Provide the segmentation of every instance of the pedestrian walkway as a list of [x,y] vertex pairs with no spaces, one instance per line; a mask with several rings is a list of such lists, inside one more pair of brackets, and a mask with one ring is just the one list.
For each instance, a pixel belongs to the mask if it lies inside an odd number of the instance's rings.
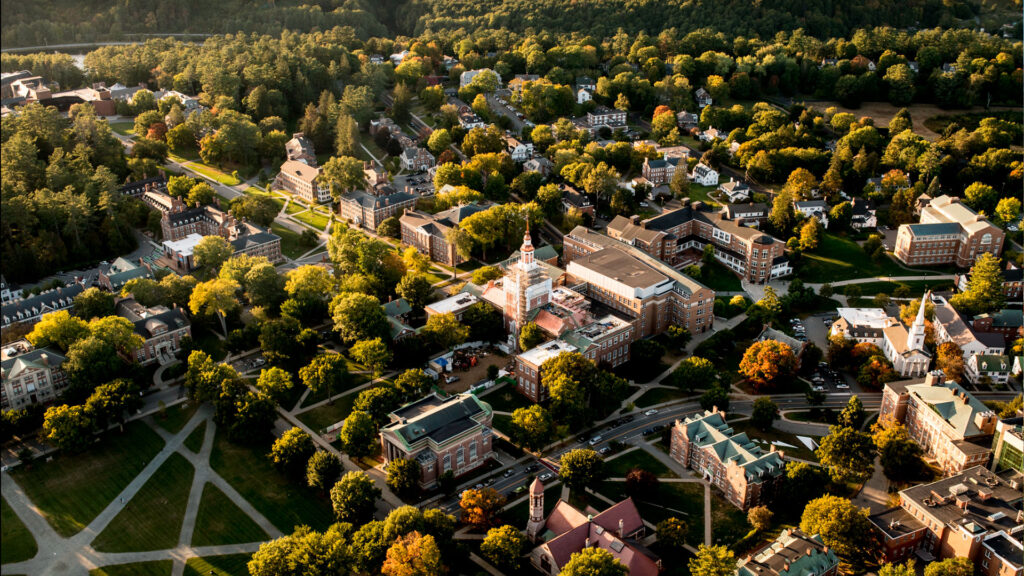
[[[177,433],[171,433],[158,426],[151,426],[166,442],[164,447],[111,503],[80,532],[68,538],[60,537],[46,520],[42,511],[34,505],[18,484],[5,472],[0,483],[4,497],[35,539],[39,550],[35,557],[26,561],[3,565],[0,570],[4,574],[14,574],[87,576],[90,570],[109,565],[172,559],[173,563],[172,575],[183,576],[188,558],[255,552],[262,542],[217,546],[191,547],[203,491],[207,483],[217,486],[227,498],[272,538],[283,535],[275,526],[211,468],[209,459],[212,451],[216,427],[212,419],[213,407],[207,404],[200,407],[188,423]],[[188,459],[194,467],[194,477],[176,547],[172,549],[125,553],[103,553],[92,548],[91,543],[125,508],[168,458],[176,453]],[[183,446],[185,439],[204,421],[207,425],[200,452],[196,455]]]
[[640,447],[665,465],[674,473],[681,478],[686,479],[692,478],[694,482],[700,483],[705,486],[704,509],[704,538],[705,544],[712,545],[712,512],[711,505],[712,501],[711,484],[705,480],[700,478],[694,478],[691,471],[648,442],[643,442]]
[[871,514],[879,513],[889,508],[889,495],[888,490],[890,482],[886,477],[882,466],[877,455],[874,460],[874,467],[872,475],[864,485],[856,497],[852,499],[852,503],[857,506],[863,508],[868,508]]

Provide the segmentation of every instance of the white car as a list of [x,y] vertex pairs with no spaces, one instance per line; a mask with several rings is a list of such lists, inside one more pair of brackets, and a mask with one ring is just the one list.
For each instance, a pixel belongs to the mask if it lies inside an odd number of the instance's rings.
[[657,414],[659,411],[656,409],[651,409],[643,413],[646,416],[651,416]]
[[599,435],[594,437],[587,443],[591,446],[595,446],[594,445],[599,443],[603,440],[602,436]]
[[818,385],[813,387],[813,390],[818,392],[822,392],[825,390],[823,386]]
[[549,472],[540,475],[538,478],[541,482],[546,482],[552,479],[553,475]]
[[849,389],[849,385],[845,383],[840,383],[835,386],[839,389]]

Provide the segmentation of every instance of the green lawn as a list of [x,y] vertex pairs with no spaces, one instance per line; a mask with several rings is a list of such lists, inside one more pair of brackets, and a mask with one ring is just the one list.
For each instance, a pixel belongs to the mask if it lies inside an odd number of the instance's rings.
[[[890,282],[879,281],[838,287],[837,291],[842,291],[845,295],[845,290],[851,286],[855,286],[861,290],[861,297],[869,300],[879,293],[883,293],[892,296],[894,291],[901,286],[906,286],[909,290],[910,297],[918,297],[928,290],[939,291],[952,290],[954,286],[953,280],[939,280],[929,281],[926,280],[922,281],[912,281]],[[908,272],[907,275],[913,274]]]
[[210,355],[212,359],[219,361],[226,357],[227,353],[224,347],[223,341],[213,331],[213,329],[200,326],[199,327],[193,326],[192,332],[192,336],[196,349],[200,349]]
[[921,275],[922,273],[908,271],[899,266],[893,258],[887,256],[878,262],[873,261],[855,241],[825,232],[818,248],[812,252],[805,252],[797,275],[806,282],[821,283],[875,276]]
[[208,576],[212,574],[219,576],[249,576],[247,564],[253,555],[247,554],[230,555],[190,558],[186,563],[184,576]]
[[[633,497],[643,519],[655,524],[670,517],[678,517],[690,526],[686,539],[687,543],[696,546],[703,543],[704,490],[703,484],[693,482],[682,483],[678,482],[673,483],[661,482],[655,491],[646,498]],[[600,488],[601,493],[614,501],[620,500],[626,496],[624,489],[625,482],[603,482]]]
[[303,211],[308,210],[307,206],[293,199],[286,205],[285,210],[286,214],[293,215]]
[[487,403],[496,411],[512,412],[517,409],[531,406],[533,403],[517,391],[514,384],[506,384],[501,387],[479,398]]
[[177,453],[173,453],[91,544],[97,551],[119,553],[170,549],[177,545],[192,483],[194,468],[186,458]]
[[276,194],[269,193],[263,190],[253,186],[250,186],[243,192],[247,195],[262,198],[269,198],[276,204],[279,212],[284,208],[285,200]]
[[643,449],[638,449],[613,459],[606,462],[605,469],[608,477],[626,477],[630,470],[637,468],[650,472],[659,477],[668,478],[673,478],[677,477],[667,466]]
[[684,398],[690,395],[675,388],[653,388],[641,395],[635,402],[637,408],[644,408],[658,404]]
[[0,537],[2,544],[0,548],[0,564],[6,564],[28,560],[34,557],[38,551],[37,545],[32,535],[8,504],[5,498],[0,503]]
[[[756,440],[764,440],[768,442],[778,441],[793,445],[795,448],[785,447],[778,447],[779,450],[783,450],[788,456],[817,462],[818,459],[814,452],[808,449],[797,439],[796,435],[773,428],[766,431],[762,431],[753,426],[749,420],[730,423],[736,433],[744,432],[764,450],[769,451],[771,445],[765,442],[760,442]],[[818,440],[817,436],[805,435]]]
[[211,167],[200,162],[193,161],[186,165],[187,168],[205,176],[227,186],[234,186],[239,184],[240,180],[232,175],[221,171],[217,168]]
[[707,186],[696,184],[690,182],[688,197],[693,201],[700,201],[708,204],[712,206],[717,206],[720,204],[709,196],[710,192],[717,190],[718,186]]
[[191,546],[204,546],[236,544],[268,540],[269,536],[247,515],[241,510],[215,485],[208,483],[204,486]]
[[[718,490],[712,488],[712,540],[714,544],[732,545],[747,535],[751,528],[744,513],[721,495]],[[699,531],[703,533],[702,526]]]
[[269,450],[269,444],[256,447],[237,445],[228,441],[225,434],[218,431],[210,461],[212,468],[283,533],[291,533],[297,525],[307,525],[316,530],[326,529],[333,521],[333,512],[329,501],[316,495],[313,491],[297,483],[290,481],[273,467],[266,455]]
[[178,433],[192,417],[198,408],[198,404],[191,402],[185,402],[168,407],[165,411],[165,416],[155,415],[154,420],[160,427],[174,434]]
[[353,405],[358,394],[348,394],[335,399],[333,404],[324,404],[297,415],[301,421],[314,430],[319,431],[333,424],[344,420],[352,411]]
[[203,420],[184,441],[184,446],[194,453],[198,453],[201,450],[206,430],[207,422]]
[[48,521],[61,536],[70,537],[84,528],[133,480],[164,445],[162,438],[144,422],[134,421],[127,424],[124,434],[108,433],[103,440],[82,454],[59,454],[50,462],[34,461],[32,465],[19,467],[11,472],[12,476],[44,514]]
[[115,132],[119,134],[124,136],[128,136],[132,135],[134,128],[134,122],[128,121],[124,121],[120,122],[113,122],[109,123],[111,129]]
[[173,560],[165,560],[151,561],[112,565],[94,569],[89,572],[90,576],[170,576],[173,569]]
[[305,224],[313,227],[321,231],[325,229],[329,221],[329,217],[319,212],[306,211],[293,215],[293,218]]
[[281,248],[284,255],[295,260],[310,250],[312,246],[307,246],[300,241],[300,234],[275,222],[271,225],[271,231],[275,234],[281,237]]
[[702,270],[701,277],[697,280],[715,291],[742,292],[742,288],[740,278],[730,269],[716,260],[708,264],[702,265]]

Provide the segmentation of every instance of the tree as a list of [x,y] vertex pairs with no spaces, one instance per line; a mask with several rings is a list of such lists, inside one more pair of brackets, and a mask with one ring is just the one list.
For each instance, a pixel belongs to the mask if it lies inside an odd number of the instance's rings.
[[685,391],[691,391],[697,388],[706,388],[713,385],[717,380],[717,370],[712,362],[698,356],[691,356],[680,363],[668,379],[669,383]]
[[195,207],[212,204],[215,196],[214,189],[208,184],[204,182],[200,182],[193,186],[189,191],[186,202],[189,206]]
[[271,368],[262,370],[255,386],[261,391],[279,403],[283,401],[294,386],[290,373],[280,368],[272,367]]
[[374,377],[378,376],[392,359],[392,353],[380,338],[375,338],[371,340],[361,340],[356,342],[350,349],[350,353],[355,360],[370,368]]
[[336,156],[331,158],[321,167],[320,178],[329,186],[332,198],[337,202],[342,194],[365,185],[366,176],[363,170],[363,163],[356,158],[345,156]]
[[923,453],[919,445],[910,436],[905,426],[890,418],[886,418],[872,425],[872,439],[878,451],[879,459],[886,477],[896,481],[905,481],[917,479],[922,472],[923,464],[921,457]]
[[333,525],[323,533],[312,531],[308,526],[300,526],[293,533],[262,544],[247,565],[249,576],[290,576],[322,574],[340,574],[348,572],[353,560],[346,541],[352,528],[349,524],[339,523]]
[[673,324],[669,326],[665,334],[666,339],[670,348],[676,350],[681,350],[688,344],[692,337],[688,329]]
[[333,391],[342,387],[347,380],[348,376],[347,363],[343,357],[338,354],[325,353],[315,356],[309,364],[299,370],[299,376],[312,393],[319,396],[324,394],[332,402]]
[[402,397],[407,399],[420,397],[428,391],[433,383],[433,380],[422,369],[409,369],[402,373],[399,377],[395,379],[395,385]]
[[620,93],[616,99],[614,105],[616,110],[624,111],[628,112],[630,108],[630,102],[628,98],[624,93]]
[[550,441],[554,426],[550,415],[540,404],[534,404],[528,407],[519,408],[513,411],[511,424],[512,430],[510,435],[514,442],[521,446],[530,450],[539,450]]
[[950,303],[963,314],[973,315],[1000,310],[1005,304],[1005,296],[1003,290],[1003,279],[999,258],[989,253],[982,253],[975,261],[970,272],[967,289],[951,298]]
[[958,382],[962,382],[965,369],[962,349],[954,342],[950,341],[939,344],[936,350],[936,368],[942,370],[947,380]]
[[782,379],[791,377],[796,372],[797,360],[793,351],[787,344],[771,339],[755,342],[746,350],[739,366],[739,371],[750,380],[759,392],[772,389]]
[[373,480],[363,471],[350,471],[342,476],[330,491],[330,498],[335,516],[339,521],[359,525],[371,520],[376,504],[382,493],[380,489],[375,486]]
[[747,518],[749,522],[754,529],[758,531],[766,531],[771,527],[771,523],[773,516],[773,512],[766,506],[755,506],[749,509]]
[[636,341],[631,344],[631,354],[630,358],[637,366],[658,366],[666,351],[664,346],[654,340],[645,339]]
[[387,422],[389,413],[401,404],[402,396],[395,385],[388,386],[377,386],[361,391],[353,405],[353,410],[364,412],[370,415],[374,422],[379,426]]
[[827,468],[833,481],[838,483],[866,481],[871,475],[873,469],[874,449],[870,436],[853,428],[842,426],[831,426],[829,434],[822,438],[816,452],[822,465]]
[[702,408],[706,410],[710,410],[717,406],[722,411],[727,411],[729,406],[729,390],[715,383],[701,395],[699,402]]
[[317,450],[309,434],[297,427],[292,427],[273,443],[269,456],[275,467],[280,471],[294,478],[300,477],[304,471],[309,460]]
[[91,416],[98,431],[104,431],[111,423],[124,424],[126,412],[130,413],[138,410],[142,403],[138,388],[133,381],[126,379],[118,379],[96,387],[85,403],[86,412]]
[[490,528],[480,546],[481,553],[486,559],[500,567],[512,571],[517,570],[521,563],[521,558],[526,542],[518,529],[509,525],[505,525],[498,527]]
[[388,464],[386,482],[389,487],[397,493],[407,495],[412,493],[418,485],[421,473],[419,464],[414,460],[399,458],[392,461]]
[[342,340],[348,343],[353,343],[359,340],[380,337],[387,337],[389,333],[388,321],[377,297],[359,293],[342,293],[335,297],[330,306],[331,314],[335,324],[335,328]]
[[586,487],[594,484],[602,479],[604,475],[604,460],[593,450],[584,448],[572,450],[561,457],[559,475],[562,481],[573,490],[582,490]]
[[189,299],[189,308],[194,315],[201,315],[216,314],[220,321],[223,333],[227,336],[227,329],[225,317],[228,313],[235,311],[240,307],[236,294],[240,289],[240,285],[232,280],[221,278],[211,280],[197,284],[193,290]]
[[66,309],[44,314],[26,337],[36,348],[55,346],[65,351],[69,350],[73,344],[89,335],[89,327],[86,321],[76,316],[72,316]]
[[915,561],[912,559],[908,559],[906,563],[902,564],[890,563],[881,565],[878,571],[878,576],[916,576]]
[[1000,199],[995,210],[995,214],[999,221],[1005,224],[1011,224],[1016,222],[1020,219],[1022,206],[1021,200],[1017,198],[1011,197]]
[[370,456],[379,451],[379,441],[376,424],[371,416],[365,412],[353,411],[345,420],[339,436],[342,448],[351,458],[356,459]]
[[692,576],[730,576],[736,572],[736,561],[734,553],[727,547],[723,545],[711,546],[701,543],[695,556],[689,560],[688,567]]
[[352,157],[357,156],[360,144],[358,123],[353,117],[347,114],[340,114],[336,123],[335,136],[335,149],[338,156]]
[[670,184],[670,188],[677,199],[680,199],[688,197],[690,192],[690,183],[688,175],[682,160],[680,160],[680,164],[674,172]]
[[658,482],[658,478],[653,473],[643,469],[637,468],[633,468],[626,474],[625,489],[626,493],[638,498],[645,495],[656,493]]
[[[395,289],[397,294],[406,300],[414,310],[422,310],[434,292],[433,288],[430,282],[423,273],[419,273],[410,271],[404,276]],[[414,247],[410,249],[415,251]]]
[[998,202],[999,196],[996,190],[990,186],[986,184],[978,182],[974,182],[965,189],[964,194],[964,203],[977,212],[982,212],[986,214],[992,214]]
[[754,402],[752,411],[751,422],[754,426],[763,431],[770,429],[773,423],[778,417],[779,412],[778,405],[772,401],[770,397],[759,397]]
[[335,455],[326,451],[317,451],[307,462],[306,474],[307,484],[310,487],[318,490],[323,493],[327,493],[328,489],[333,486],[341,473],[342,469],[342,464],[339,458]]
[[429,258],[414,247],[410,246],[402,253],[402,259],[407,271],[407,275],[413,273],[422,274],[426,274],[429,270],[431,266],[431,262]]
[[857,508],[847,499],[836,496],[826,495],[809,502],[801,515],[800,529],[807,534],[819,534],[824,544],[830,547],[840,558],[856,567],[861,566],[869,559],[877,549],[872,525],[868,517],[867,509]]
[[506,501],[504,496],[492,488],[486,487],[481,489],[470,489],[463,492],[461,496],[460,505],[463,522],[474,526],[480,529],[488,528],[493,524]]
[[828,479],[826,473],[821,467],[803,462],[789,462],[786,468],[786,475],[783,485],[782,492],[785,502],[794,509],[801,509],[811,500],[823,494]]
[[433,339],[438,345],[445,349],[449,349],[453,346],[460,343],[465,342],[469,334],[469,328],[461,324],[452,313],[445,313],[431,315],[423,329],[422,333]]
[[470,330],[469,341],[475,341],[494,342],[502,340],[505,334],[502,315],[497,309],[484,302],[478,302],[467,309],[463,314],[463,322],[469,326]]
[[528,322],[522,326],[520,331],[519,340],[520,349],[524,351],[530,350],[546,340],[545,334],[535,322]]
[[791,234],[789,232],[792,227],[795,220],[795,215],[792,203],[792,196],[788,193],[784,191],[775,196],[769,216],[769,224],[780,236],[787,237]]
[[231,257],[234,252],[234,247],[226,240],[219,236],[210,235],[202,238],[193,249],[193,254],[194,260],[197,266],[201,266],[206,268],[209,277],[214,276],[221,265]]
[[501,278],[504,274],[499,267],[492,266],[483,266],[473,271],[471,278],[471,283],[478,285],[484,285],[489,281]]
[[438,155],[449,148],[452,143],[451,133],[446,129],[441,128],[432,132],[428,140],[427,145],[429,149],[433,154]]
[[769,324],[774,322],[782,312],[782,303],[774,289],[770,286],[767,286],[764,291],[764,296],[748,309],[747,313],[751,317],[763,323]]
[[563,566],[559,576],[628,576],[628,569],[609,552],[603,548],[591,547],[572,554],[568,563]]
[[429,535],[422,535],[416,530],[401,537],[388,548],[385,559],[380,572],[386,576],[436,576],[444,572],[440,552],[433,536]]
[[933,562],[925,567],[925,576],[970,576],[974,573],[975,569],[974,565],[970,559],[965,557],[955,557]]
[[857,395],[852,395],[849,399],[846,405],[840,414],[837,421],[839,425],[857,429],[858,430],[866,417],[866,412],[861,401]]
[[801,227],[799,244],[801,249],[809,251],[816,249],[820,242],[823,232],[822,226],[817,217],[810,217]]
[[689,531],[689,527],[686,522],[675,517],[670,517],[658,523],[656,527],[657,537],[658,543],[677,553],[681,553],[686,544],[686,537]]
[[380,236],[398,239],[401,235],[401,224],[399,218],[394,216],[392,216],[385,219],[377,226],[376,231],[377,235]]
[[95,287],[91,287],[82,292],[73,299],[73,309],[76,316],[85,320],[113,315],[115,311],[114,300],[114,295]]
[[43,421],[42,434],[45,439],[61,450],[71,452],[78,452],[87,447],[93,440],[94,421],[84,405],[71,406],[65,405],[47,407]]

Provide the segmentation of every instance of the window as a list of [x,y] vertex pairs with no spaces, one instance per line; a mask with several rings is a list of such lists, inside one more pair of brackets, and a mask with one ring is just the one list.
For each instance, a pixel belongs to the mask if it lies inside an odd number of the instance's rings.
[[477,445],[476,441],[473,441],[470,445],[470,460],[471,462],[476,460],[478,456],[477,453]]
[[443,471],[446,472],[451,470],[451,459],[450,454],[445,454],[443,457]]
[[457,451],[456,464],[457,467],[460,468],[464,465],[465,460],[464,449],[463,447],[459,447]]

